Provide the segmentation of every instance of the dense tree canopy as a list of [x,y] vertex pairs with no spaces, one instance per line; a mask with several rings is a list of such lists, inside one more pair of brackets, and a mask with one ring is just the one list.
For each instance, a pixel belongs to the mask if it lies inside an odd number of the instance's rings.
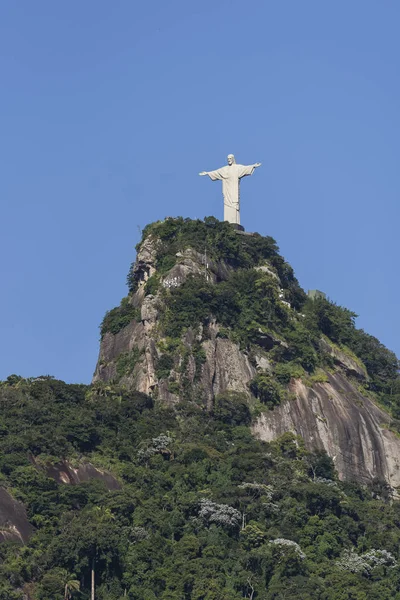
[[[89,598],[92,565],[95,569],[96,599],[138,599],[189,600],[250,598],[262,600],[297,598],[333,600],[356,598],[399,598],[400,507],[379,481],[370,489],[337,482],[332,461],[323,453],[306,453],[301,440],[289,433],[270,445],[254,439],[248,427],[252,417],[245,399],[238,394],[220,395],[211,414],[192,403],[181,403],[175,411],[156,405],[146,396],[103,384],[89,387],[68,384],[48,378],[29,382],[14,376],[0,386],[2,438],[0,443],[2,483],[25,504],[35,532],[27,546],[7,544],[1,545],[0,599],[21,599],[24,592],[36,599]],[[100,480],[77,485],[58,484],[48,476],[48,467],[62,458],[70,460],[73,465],[88,459],[98,467],[112,470],[121,483],[121,489],[109,491]],[[260,380],[260,392],[270,398],[275,392]]]

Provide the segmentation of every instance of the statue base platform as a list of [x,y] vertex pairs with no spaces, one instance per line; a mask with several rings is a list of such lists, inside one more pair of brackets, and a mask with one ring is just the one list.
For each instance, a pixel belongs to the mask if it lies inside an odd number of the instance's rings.
[[243,226],[239,224],[234,223],[230,223],[231,227],[237,231],[239,231],[244,232],[245,230]]

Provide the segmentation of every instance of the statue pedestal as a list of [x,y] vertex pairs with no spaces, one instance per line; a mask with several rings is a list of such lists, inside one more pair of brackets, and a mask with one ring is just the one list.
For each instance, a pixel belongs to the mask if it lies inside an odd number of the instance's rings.
[[230,223],[231,227],[236,230],[239,231],[244,232],[245,230],[243,226],[239,224],[234,223]]

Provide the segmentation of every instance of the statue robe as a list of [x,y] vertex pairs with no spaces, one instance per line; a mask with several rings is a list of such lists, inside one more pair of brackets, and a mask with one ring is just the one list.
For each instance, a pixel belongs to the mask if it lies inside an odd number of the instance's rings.
[[230,166],[228,165],[214,171],[207,172],[207,174],[213,181],[218,180],[222,180],[222,188],[224,200],[224,220],[231,223],[240,224],[240,179],[245,176],[253,174],[255,167],[254,165],[246,166],[234,163]]

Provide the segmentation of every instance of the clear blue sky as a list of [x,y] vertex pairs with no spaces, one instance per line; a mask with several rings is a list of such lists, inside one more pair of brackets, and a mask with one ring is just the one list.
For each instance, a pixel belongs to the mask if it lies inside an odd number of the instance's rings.
[[247,230],[274,236],[304,288],[323,289],[331,299],[359,313],[358,324],[400,355],[399,280],[398,272],[400,96],[400,5],[397,0],[303,1],[172,0],[147,2],[135,0],[106,1],[2,0],[0,7],[0,187],[1,209],[0,263],[0,380],[15,372],[26,377],[49,373],[70,382],[89,382],[97,359],[100,323],[106,310],[115,306],[126,293],[125,280],[139,236],[138,227],[166,216],[182,215],[195,218],[223,214],[220,184],[198,176],[198,171],[219,168],[232,151],[241,163],[263,162],[262,167],[242,183],[242,221]]

